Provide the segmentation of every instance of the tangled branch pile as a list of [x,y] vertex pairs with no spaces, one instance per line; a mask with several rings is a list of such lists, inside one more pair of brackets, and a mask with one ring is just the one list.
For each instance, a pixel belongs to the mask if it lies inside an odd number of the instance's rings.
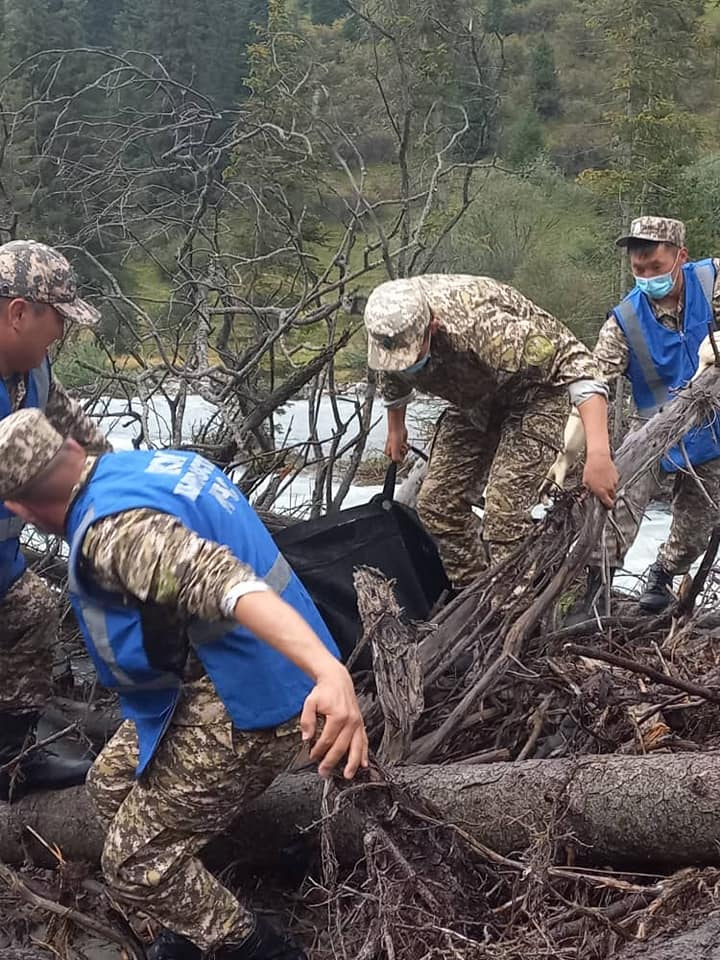
[[[652,619],[638,616],[632,601],[614,598],[610,616],[563,628],[557,612],[597,538],[604,519],[601,509],[570,495],[556,505],[533,538],[424,624],[405,623],[388,582],[375,570],[357,571],[358,604],[373,657],[373,674],[358,677],[377,766],[353,784],[321,785],[313,772],[282,777],[237,826],[237,857],[231,874],[241,886],[279,864],[286,881],[295,866],[305,876],[301,896],[292,896],[292,924],[315,960],[333,957],[399,960],[644,957],[655,960],[715,955],[720,912],[720,778],[715,761],[720,732],[720,655],[716,647],[718,576],[711,568],[715,543],[686,596],[665,615]],[[36,860],[46,849],[27,835],[26,825],[62,848],[64,858],[97,861],[103,839],[82,790],[32,798],[0,811],[0,860]],[[622,486],[720,401],[720,378],[711,370],[624,444],[616,456]],[[87,885],[64,885],[61,896],[79,906],[89,896]],[[108,923],[127,944],[127,931],[112,914]],[[228,844],[221,845],[226,869]]]

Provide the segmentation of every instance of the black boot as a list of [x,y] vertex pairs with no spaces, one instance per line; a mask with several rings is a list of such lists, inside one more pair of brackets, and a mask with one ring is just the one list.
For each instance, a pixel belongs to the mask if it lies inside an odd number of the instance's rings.
[[147,960],[201,960],[202,951],[189,940],[183,936],[164,929],[146,951]]
[[[22,758],[17,765],[0,773],[0,800],[16,799],[32,791],[60,789],[84,783],[92,762],[85,758],[64,757],[47,748],[33,751]],[[0,768],[12,762],[29,746],[33,745],[38,717],[37,713],[0,713]]]
[[253,932],[239,946],[223,948],[215,953],[215,960],[308,960],[307,956],[303,950],[291,941],[281,936],[264,920],[258,917]]
[[649,569],[644,590],[638,600],[639,607],[648,612],[658,613],[664,610],[672,603],[674,599],[671,593],[674,575],[666,571],[657,560]]

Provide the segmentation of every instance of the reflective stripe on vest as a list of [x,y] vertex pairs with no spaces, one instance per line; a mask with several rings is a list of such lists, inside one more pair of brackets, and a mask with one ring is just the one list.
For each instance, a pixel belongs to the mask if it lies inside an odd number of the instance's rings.
[[32,375],[35,382],[37,393],[37,406],[43,413],[46,409],[49,397],[50,385],[51,380],[49,363],[46,361],[32,371]]
[[[223,621],[192,621],[187,628],[188,636],[193,646],[199,646],[219,640],[227,633],[236,629],[238,625],[236,621],[228,619]],[[292,569],[284,556],[279,552],[270,569],[262,579],[272,590],[281,595],[289,586],[293,574]]]
[[[620,314],[625,325],[624,332],[634,353],[646,382],[655,400],[655,404],[638,411],[644,417],[651,417],[668,401],[667,388],[661,379],[651,355],[638,317],[630,301],[624,299],[616,308],[616,312]],[[700,284],[704,297],[713,312],[713,296],[715,281],[715,270],[710,262],[695,263],[694,273]]]
[[68,564],[68,587],[81,607],[82,615],[98,656],[115,681],[119,691],[127,690],[131,691],[154,690],[177,688],[181,682],[177,676],[168,672],[159,674],[156,680],[142,684],[128,675],[118,663],[113,651],[106,617],[102,605],[87,601],[77,580],[78,557],[85,535],[95,519],[95,510],[91,507],[85,515],[73,539],[71,546],[71,553]]
[[631,301],[623,300],[616,308],[616,312],[620,314],[625,325],[624,331],[630,346],[636,357],[642,373],[655,401],[655,405],[650,408],[644,408],[641,413],[648,416],[656,412],[667,400],[667,387],[660,377],[651,355],[638,317]]

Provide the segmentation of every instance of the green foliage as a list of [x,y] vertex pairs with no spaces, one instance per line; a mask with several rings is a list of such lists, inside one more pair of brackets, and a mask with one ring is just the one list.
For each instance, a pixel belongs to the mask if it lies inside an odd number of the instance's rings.
[[682,193],[683,170],[696,154],[700,139],[700,128],[696,118],[682,104],[678,96],[689,73],[691,78],[697,67],[693,62],[704,5],[703,0],[656,0],[651,4],[636,0],[600,0],[594,7],[590,25],[599,37],[611,44],[615,55],[615,71],[611,88],[616,104],[606,117],[615,137],[608,170],[594,173],[590,182],[606,195],[620,197],[620,221],[626,221],[628,211],[665,211],[675,206]]
[[146,51],[159,57],[172,77],[191,84],[211,98],[221,107],[233,106],[244,93],[244,80],[248,69],[246,49],[254,36],[254,24],[263,24],[267,17],[267,3],[262,0],[187,0],[123,0],[117,11],[114,30],[114,44],[120,48]]
[[348,7],[345,0],[307,0],[306,7],[313,23],[329,25],[333,23],[337,20],[347,16],[349,12]]
[[93,339],[82,338],[64,345],[55,359],[53,365],[54,372],[62,384],[68,388],[73,389],[84,387],[98,380],[102,373],[110,370],[111,365],[106,351]]
[[532,299],[568,324],[580,336],[591,343],[598,330],[614,296],[609,280],[617,256],[607,224],[590,191],[565,179],[560,170],[540,161],[523,175],[495,172],[486,182],[481,202],[472,209],[445,250],[444,266],[457,271],[492,276],[516,286]]
[[540,118],[534,109],[530,108],[524,110],[507,131],[505,154],[510,163],[519,167],[523,167],[535,160],[543,152],[544,142],[543,128]]
[[[415,238],[429,251],[461,203],[462,168],[430,185],[435,168],[497,159],[506,172],[492,171],[474,190],[471,211],[441,247],[442,258],[433,268],[485,272],[515,284],[590,338],[611,302],[623,291],[611,239],[630,216],[652,211],[686,219],[693,256],[716,254],[720,245],[720,163],[713,138],[720,118],[720,10],[699,0],[423,0],[353,0],[361,15],[350,15],[344,0],[21,0],[5,0],[0,6],[0,74],[19,68],[1,93],[4,110],[35,99],[50,72],[50,60],[35,57],[41,50],[90,46],[145,51],[159,58],[169,75],[197,90],[174,99],[209,98],[216,112],[209,130],[187,127],[192,150],[206,135],[264,124],[264,134],[212,157],[237,197],[228,208],[214,208],[212,195],[202,219],[194,265],[212,267],[204,239],[220,234],[232,256],[269,258],[241,275],[240,290],[277,304],[295,284],[310,287],[326,270],[334,277],[339,248],[362,293],[387,276],[386,263],[361,276],[365,260],[377,257],[378,229],[390,236],[393,248],[409,244],[428,188],[436,204]],[[41,96],[17,122],[0,170],[0,236],[19,218],[18,233],[55,241],[81,240],[109,266],[170,341],[176,334],[182,309],[172,298],[177,224],[193,216],[201,178],[161,128],[143,144],[122,141],[124,175],[148,164],[148,142],[154,152],[138,206],[144,215],[129,228],[119,224],[100,238],[94,219],[121,207],[121,177],[105,181],[106,156],[97,156],[95,131],[113,113],[140,116],[156,92],[109,82],[102,90],[91,85],[102,70],[97,53],[69,54],[53,80],[53,95],[66,97],[88,84],[79,100],[64,103],[63,122],[82,121],[70,137],[57,139],[58,106],[51,108]],[[378,204],[351,237],[349,212],[359,200],[352,178],[363,183],[363,203]],[[80,199],[67,170],[96,178],[92,193]],[[126,330],[111,314],[106,329],[119,349],[129,348]],[[73,382],[91,346],[81,341],[66,373]],[[238,322],[232,336],[243,346],[264,332]],[[348,366],[362,369],[362,343],[346,353]],[[393,264],[399,272],[420,269],[407,254]],[[321,346],[305,333],[310,351]],[[158,208],[168,217],[158,229]]]
[[553,48],[543,36],[531,50],[530,67],[531,72],[530,79],[533,105],[540,117],[547,119],[557,114],[560,108],[559,97],[559,88]]

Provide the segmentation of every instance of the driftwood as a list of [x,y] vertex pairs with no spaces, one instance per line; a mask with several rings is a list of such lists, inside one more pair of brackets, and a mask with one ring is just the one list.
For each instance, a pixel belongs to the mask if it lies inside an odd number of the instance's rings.
[[405,621],[391,585],[378,570],[363,567],[355,573],[354,582],[358,599],[358,607],[363,626],[362,642],[371,645],[375,685],[384,720],[384,728],[377,756],[382,763],[392,764],[406,758],[410,749],[414,724],[423,709],[423,680],[418,654],[417,633]]
[[[560,849],[573,846],[577,858],[597,865],[671,867],[720,864],[720,764],[716,755],[680,754],[641,758],[610,755],[568,760],[526,761],[475,766],[465,764],[396,768],[392,778],[434,804],[449,823],[456,823],[485,846],[503,855],[516,854],[532,845],[538,834],[552,830]],[[13,864],[42,850],[24,828],[28,824],[49,843],[57,843],[66,858],[98,861],[103,837],[83,787],[60,792],[30,796],[12,806],[0,805],[0,859]],[[299,833],[319,820],[322,784],[314,773],[283,776],[243,816],[237,835],[243,851],[255,866],[266,865],[297,841]],[[345,861],[358,857],[357,822],[341,817],[336,832],[337,853]]]

